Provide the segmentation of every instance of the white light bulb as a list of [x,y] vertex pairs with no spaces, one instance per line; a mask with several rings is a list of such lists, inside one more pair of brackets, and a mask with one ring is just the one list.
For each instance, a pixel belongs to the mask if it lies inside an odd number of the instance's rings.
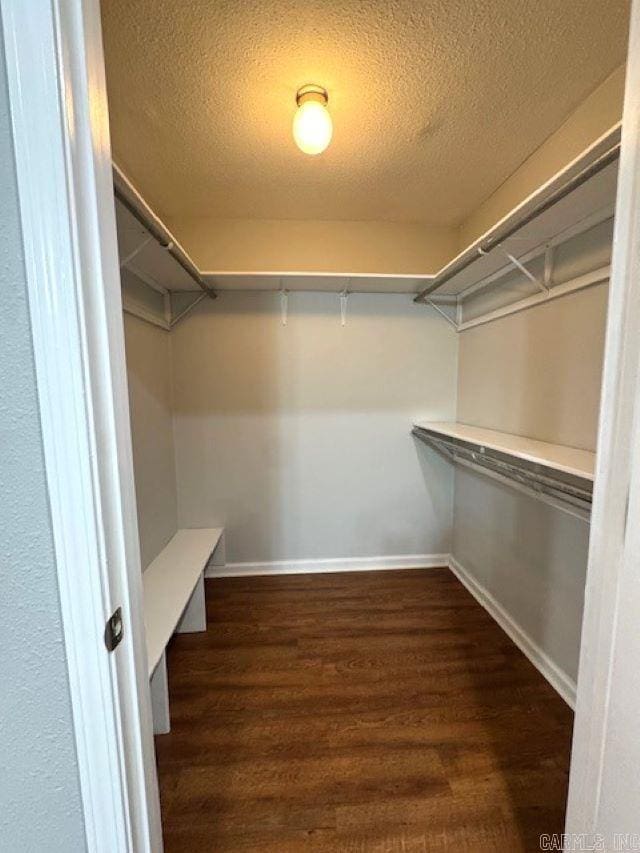
[[293,136],[298,147],[305,153],[312,155],[316,155],[324,151],[331,141],[333,129],[331,117],[326,107],[327,97],[323,90],[316,92],[306,92],[301,89],[298,95],[298,107],[293,122]]

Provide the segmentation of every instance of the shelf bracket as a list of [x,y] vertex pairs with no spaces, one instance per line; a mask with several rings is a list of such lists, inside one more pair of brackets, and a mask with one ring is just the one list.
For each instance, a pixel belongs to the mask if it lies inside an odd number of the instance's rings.
[[288,314],[288,298],[289,292],[282,287],[282,282],[281,280],[280,297],[281,319],[281,323],[283,326],[287,326]]
[[163,295],[169,292],[169,290],[157,282],[151,276],[140,269],[135,264],[129,263],[125,269],[134,274],[137,278],[154,291]]
[[[172,301],[171,304],[171,318],[169,323],[169,327],[172,328],[199,304],[208,295],[204,292],[198,292],[193,301],[186,306],[182,311],[174,315]],[[171,301],[171,296],[169,293],[170,299]]]
[[518,258],[501,247],[501,250],[511,263],[528,279],[533,283],[542,291],[548,293],[549,289],[544,281],[542,281],[529,270]]
[[[455,330],[457,332],[459,331],[458,324],[455,320],[448,315],[432,298],[427,297],[425,302],[429,305],[447,321]],[[456,317],[459,312],[459,303],[456,302]]]
[[346,326],[347,320],[347,307],[349,292],[346,288],[339,294],[340,298],[341,322],[341,326]]
[[553,282],[554,251],[554,245],[549,244],[545,247],[544,264],[544,283],[547,293],[549,292]]
[[141,250],[153,240],[152,236],[147,236],[139,242],[135,249],[132,250],[126,257],[121,260],[120,265],[121,269],[126,268],[130,261],[131,261],[138,255]]

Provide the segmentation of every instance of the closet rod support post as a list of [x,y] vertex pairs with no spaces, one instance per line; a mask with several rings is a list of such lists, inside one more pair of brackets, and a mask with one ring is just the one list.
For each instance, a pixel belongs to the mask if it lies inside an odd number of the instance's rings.
[[347,320],[347,308],[349,293],[347,289],[344,289],[340,294],[341,323],[342,326],[346,326]]

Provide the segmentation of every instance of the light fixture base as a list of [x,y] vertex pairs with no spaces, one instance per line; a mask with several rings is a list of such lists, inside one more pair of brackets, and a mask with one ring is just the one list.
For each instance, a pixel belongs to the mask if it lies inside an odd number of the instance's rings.
[[315,84],[307,84],[299,89],[296,94],[296,103],[299,106],[308,101],[316,101],[326,106],[328,102],[328,93],[324,88]]

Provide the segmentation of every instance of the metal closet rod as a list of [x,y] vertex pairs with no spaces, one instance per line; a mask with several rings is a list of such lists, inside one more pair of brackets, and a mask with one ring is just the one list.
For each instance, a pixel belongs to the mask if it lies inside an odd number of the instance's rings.
[[173,237],[160,221],[139,198],[135,190],[129,183],[124,175],[114,166],[113,172],[114,178],[114,193],[116,197],[136,219],[173,258],[211,300],[217,298],[217,293],[202,277],[192,261],[175,241]]
[[516,461],[512,463],[493,456],[491,450],[484,453],[448,440],[442,436],[436,436],[417,427],[412,430],[413,435],[455,463],[462,464],[488,476],[492,477],[508,484],[515,485],[537,497],[543,496],[553,499],[560,508],[570,508],[585,514],[580,517],[586,517],[590,511],[592,496],[592,485],[586,483],[584,487],[555,477],[551,473],[545,474],[530,467],[519,465]]
[[620,142],[616,142],[614,146],[541,201],[521,217],[511,222],[498,227],[477,246],[475,252],[468,257],[462,258],[443,273],[438,275],[428,286],[415,297],[414,302],[424,302],[428,296],[439,288],[453,277],[465,269],[477,260],[478,256],[489,252],[498,245],[572,192],[596,174],[618,159],[620,150]]
[[588,488],[581,488],[564,481],[512,463],[507,462],[493,456],[489,453],[484,453],[450,443],[431,436],[418,436],[455,459],[465,459],[474,463],[479,467],[494,470],[508,478],[538,488],[542,491],[549,489],[563,496],[590,504],[592,499],[592,491]]

